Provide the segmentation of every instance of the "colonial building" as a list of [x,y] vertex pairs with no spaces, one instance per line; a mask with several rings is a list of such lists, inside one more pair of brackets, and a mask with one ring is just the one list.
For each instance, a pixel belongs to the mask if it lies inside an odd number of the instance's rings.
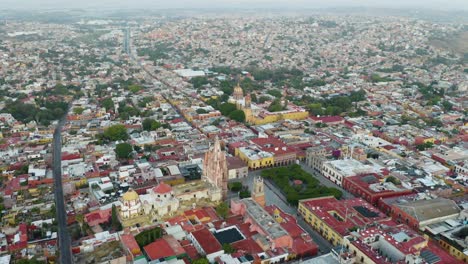
[[226,154],[221,148],[220,142],[218,138],[216,137],[214,145],[210,150],[205,153],[203,164],[203,179],[210,183],[221,190],[223,199],[227,196],[227,191],[228,171],[227,167]]
[[174,192],[171,186],[163,182],[155,187],[147,190],[147,194],[140,195],[140,199],[142,202],[143,209],[145,214],[149,216],[154,221],[158,219],[162,215],[166,215],[171,214],[175,212],[179,209],[179,200],[174,196]]
[[298,211],[303,219],[325,238],[335,246],[340,245],[343,241],[343,237],[347,235],[362,226],[370,225],[385,220],[389,220],[389,218],[371,205],[360,198],[344,200],[338,200],[332,196],[327,197],[313,198],[299,201]]
[[253,190],[252,193],[252,197],[257,203],[263,207],[265,207],[265,199],[264,186],[264,182],[262,177],[256,177],[254,180]]
[[282,102],[287,105],[287,109],[282,111],[275,112],[271,112],[266,109],[265,108],[255,104],[252,104],[250,94],[247,94],[244,98],[243,90],[238,84],[234,89],[233,96],[229,100],[229,102],[235,104],[238,109],[243,111],[246,117],[246,121],[252,124],[256,125],[260,125],[275,122],[282,120],[288,119],[295,120],[301,120],[306,119],[309,115],[308,111],[302,108],[292,104],[288,104],[286,99]]
[[120,199],[121,205],[119,213],[119,217],[123,227],[127,227],[140,225],[144,225],[149,223],[149,219],[146,215],[143,210],[142,203],[139,196],[133,189],[129,189]]
[[143,225],[147,223],[158,221],[163,218],[173,215],[180,210],[186,210],[191,209],[194,205],[205,206],[213,206],[218,204],[227,194],[227,186],[228,172],[225,152],[221,150],[219,139],[216,138],[214,145],[206,154],[203,164],[204,169],[202,179],[188,182],[183,184],[176,185],[172,187],[164,182],[160,182],[156,187],[146,190],[146,194],[138,195],[134,190],[130,189],[121,197],[120,219],[125,227],[139,225]]

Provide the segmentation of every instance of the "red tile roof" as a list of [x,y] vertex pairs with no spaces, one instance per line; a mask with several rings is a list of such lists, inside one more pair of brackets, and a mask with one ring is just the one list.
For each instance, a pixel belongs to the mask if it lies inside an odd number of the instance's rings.
[[257,138],[251,139],[251,143],[252,142],[257,145],[264,151],[273,153],[278,156],[279,155],[283,155],[295,153],[296,151],[294,148],[290,147],[284,143],[284,142],[277,138],[271,137],[267,137],[269,138]]
[[228,157],[226,158],[227,162],[228,169],[237,169],[245,167],[247,167],[246,163],[243,161],[238,157]]
[[174,237],[170,235],[163,237],[144,247],[144,251],[145,251],[150,260],[156,260],[158,259],[181,255],[185,253],[184,249]]
[[88,225],[92,227],[102,223],[108,222],[110,220],[111,214],[111,209],[107,209],[105,210],[101,210],[95,211],[85,215],[85,220]]
[[199,220],[205,223],[219,220],[219,218],[216,213],[214,209],[211,207],[206,207],[204,208],[198,208],[185,211],[184,214],[187,218],[195,217]]
[[142,254],[140,248],[133,235],[129,234],[125,234],[121,236],[121,240],[124,246],[129,249],[131,253],[135,256]]
[[154,192],[160,194],[164,194],[168,193],[172,191],[172,187],[169,185],[163,182],[161,182],[155,187],[153,189]]
[[204,228],[203,229],[196,231],[192,232],[193,236],[200,245],[205,253],[209,254],[223,250],[222,249],[222,247],[218,241],[214,236],[208,229]]
[[[360,198],[357,198],[345,200],[338,200],[333,197],[323,197],[321,198],[315,198],[303,201],[301,201],[302,204],[334,230],[343,236],[349,233],[349,228],[357,227],[387,219],[387,217],[367,202]],[[365,208],[364,210],[375,213],[377,217],[367,217],[360,214],[356,209],[357,206]],[[334,213],[338,214],[339,218],[335,217]]]
[[251,254],[255,254],[263,252],[262,248],[251,238],[247,238],[247,239],[242,240],[232,243],[232,247],[238,251],[241,251],[245,253]]
[[197,250],[193,244],[189,244],[184,246],[183,247],[189,258],[193,260],[198,259],[200,256]]
[[311,119],[317,122],[329,123],[342,122],[344,121],[344,118],[339,116],[324,116],[322,117],[312,116]]

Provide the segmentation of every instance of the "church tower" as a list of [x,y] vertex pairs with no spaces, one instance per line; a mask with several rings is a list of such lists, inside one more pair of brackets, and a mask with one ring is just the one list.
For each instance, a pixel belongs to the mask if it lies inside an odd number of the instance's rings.
[[234,100],[242,100],[244,96],[243,95],[243,91],[239,84],[239,82],[235,88],[234,87],[233,96]]
[[250,93],[248,93],[245,98],[245,103],[244,107],[246,108],[250,108],[251,106],[251,99],[252,101]]
[[254,200],[260,205],[263,207],[265,206],[265,200],[264,187],[264,183],[263,178],[259,176],[254,179],[253,188],[252,194],[251,195],[253,199]]
[[227,189],[228,173],[226,156],[225,152],[221,148],[220,140],[217,136],[215,139],[214,146],[210,150],[205,153],[203,164],[203,179],[209,182],[218,188],[222,191],[222,197],[224,200],[227,196]]

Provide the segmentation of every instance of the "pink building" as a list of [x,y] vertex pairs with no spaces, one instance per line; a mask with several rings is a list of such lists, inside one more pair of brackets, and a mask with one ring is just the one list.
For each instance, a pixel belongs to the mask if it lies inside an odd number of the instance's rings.
[[250,232],[256,232],[261,235],[256,242],[261,246],[263,250],[272,249],[283,247],[289,248],[293,248],[293,239],[289,234],[268,212],[252,199],[234,200],[231,200],[231,210],[234,214],[238,214],[244,216],[244,222],[250,224]]

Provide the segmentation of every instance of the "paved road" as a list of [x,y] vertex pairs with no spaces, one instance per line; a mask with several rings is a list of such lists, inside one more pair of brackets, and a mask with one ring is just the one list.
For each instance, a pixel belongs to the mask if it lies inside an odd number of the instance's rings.
[[[284,196],[278,188],[273,184],[265,181],[265,196],[266,204],[269,205],[275,204],[285,212],[295,216],[298,221],[298,223],[304,230],[308,232],[318,246],[320,251],[319,254],[325,254],[330,252],[333,247],[329,242],[318,233],[314,230],[303,220],[298,217],[297,209],[289,204],[286,200]],[[249,176],[240,180],[244,185],[248,185],[250,190],[252,190],[254,176],[259,176],[262,170],[258,170],[249,172]]]
[[53,149],[53,164],[54,186],[55,194],[56,210],[56,214],[59,227],[58,228],[59,262],[61,264],[69,264],[73,263],[71,251],[71,242],[69,233],[67,227],[67,217],[65,207],[62,182],[61,159],[61,151],[62,145],[61,130],[65,121],[65,118],[59,122],[54,132]]

